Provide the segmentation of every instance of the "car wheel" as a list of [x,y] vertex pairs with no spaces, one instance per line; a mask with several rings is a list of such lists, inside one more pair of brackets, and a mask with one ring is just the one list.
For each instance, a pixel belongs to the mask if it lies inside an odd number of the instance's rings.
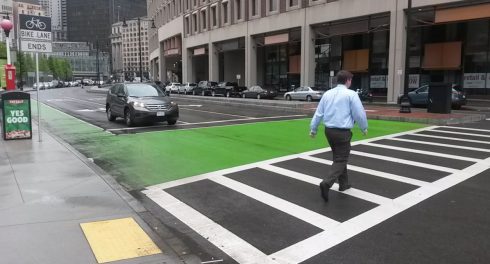
[[174,125],[178,122],[177,121],[176,119],[172,119],[167,121],[168,125]]
[[215,91],[212,91],[212,96],[215,97],[216,95]]
[[246,94],[242,94],[242,98],[246,98]]
[[306,98],[306,101],[311,102],[312,100],[312,98],[309,94]]
[[261,95],[259,93],[257,96],[258,101],[259,100],[261,99]]
[[107,106],[106,112],[108,120],[110,121],[114,121],[116,120],[116,116],[114,116],[111,110],[110,106]]
[[131,109],[126,109],[124,115],[125,122],[128,127],[131,127],[135,125],[134,118],[130,110]]
[[286,100],[291,101],[292,99],[290,95],[287,95],[286,98]]
[[226,92],[226,97],[230,97],[231,95],[229,91]]

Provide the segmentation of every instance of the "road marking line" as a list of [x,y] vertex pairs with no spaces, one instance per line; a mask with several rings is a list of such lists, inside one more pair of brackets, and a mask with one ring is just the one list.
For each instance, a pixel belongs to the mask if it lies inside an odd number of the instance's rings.
[[240,115],[230,114],[223,113],[210,111],[200,110],[187,108],[179,107],[179,109],[184,110],[199,112],[215,114],[220,115],[222,115],[236,117],[248,119],[253,119],[253,117],[244,116]]
[[461,149],[477,151],[484,152],[490,152],[490,150],[486,149],[477,148],[460,146],[446,144],[430,142],[423,141],[413,140],[398,138],[392,138],[388,140],[390,140],[407,142],[411,143],[415,143],[429,145],[447,147]]
[[426,163],[419,162],[402,159],[384,156],[382,155],[373,154],[365,152],[355,151],[351,151],[352,154],[355,154],[360,156],[383,160],[403,164],[419,167],[446,172],[451,173],[451,174],[456,172],[460,170],[430,164]]
[[[267,120],[280,118],[301,117],[306,117],[306,115],[292,115],[288,116],[279,116],[267,117],[255,118],[237,119],[223,120],[204,122],[188,123],[182,124],[186,126],[199,125],[207,124],[224,123],[231,122],[244,121],[248,121],[255,120],[253,121]],[[168,125],[162,125],[164,126],[159,126],[139,127],[123,128],[107,129],[107,131],[118,131],[131,130],[135,130],[143,128],[155,128],[168,127]],[[153,131],[149,132],[145,132],[148,133],[163,132],[161,131]],[[244,123],[247,124],[254,124],[252,123]],[[280,120],[278,121],[282,121],[284,120]],[[238,124],[234,124],[232,125],[236,125]],[[178,130],[182,130],[184,129],[180,129]],[[202,127],[197,127],[200,128]]]
[[268,256],[247,242],[194,209],[167,193],[162,190],[153,190],[152,192],[146,193],[147,196],[165,210],[191,228],[200,235],[215,245],[221,250],[239,263],[277,263]]
[[275,253],[269,256],[281,263],[300,263],[329,249],[369,229],[423,201],[447,189],[475,176],[488,169],[490,162],[490,158],[465,169],[446,177],[426,186],[417,189],[395,199],[393,204],[384,204],[342,223],[334,229],[325,231]]
[[445,158],[454,159],[472,162],[477,162],[481,161],[481,159],[465,157],[455,155],[439,153],[437,152],[426,151],[414,149],[398,147],[394,146],[386,145],[374,143],[365,143],[365,145],[369,146],[382,148],[395,150],[414,153],[433,156],[441,157]]
[[489,121],[490,121],[490,118],[488,118],[484,120]]
[[471,133],[455,132],[451,131],[439,130],[434,130],[432,131],[443,133],[450,134],[461,135],[476,136],[481,137],[490,138],[490,135],[475,134]]
[[[259,167],[259,168],[276,173],[304,182],[317,186],[322,182],[322,179],[317,178],[309,175],[293,171],[271,165],[263,165]],[[354,188],[349,189],[343,192],[343,193],[354,197],[374,203],[379,205],[387,203],[392,203],[393,200],[385,197],[364,191]],[[330,190],[338,191],[338,184],[334,184]]]
[[80,99],[71,97],[65,97],[65,98],[70,100],[75,101],[81,102],[94,104],[99,105],[105,106],[106,105],[102,103],[92,102],[94,101],[84,100]]
[[323,230],[327,230],[340,224],[340,222],[334,220],[288,201],[265,192],[247,185],[224,176],[216,176],[209,179],[215,182],[258,201],[299,219],[311,224]]
[[441,128],[448,128],[464,130],[475,131],[487,132],[490,133],[490,130],[484,129],[469,128],[465,127],[461,127],[445,126],[441,126]]
[[[410,178],[389,173],[382,172],[366,168],[356,166],[348,164],[348,169],[354,171],[360,172],[362,173],[380,177],[406,183],[417,186],[424,186],[430,183],[423,181]],[[302,156],[301,158],[319,163],[325,164],[327,165],[331,165],[334,163],[331,161],[310,156]]]
[[437,136],[433,135],[421,134],[413,134],[413,136],[423,137],[434,138],[450,140],[457,141],[461,141],[473,143],[488,144],[490,144],[490,141],[486,141],[472,140],[461,138]]

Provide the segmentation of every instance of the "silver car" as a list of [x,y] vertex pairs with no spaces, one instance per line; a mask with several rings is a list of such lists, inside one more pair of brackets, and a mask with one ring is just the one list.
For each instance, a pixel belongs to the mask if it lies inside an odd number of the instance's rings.
[[316,88],[307,86],[303,86],[305,87],[299,87],[294,90],[295,91],[288,92],[284,94],[284,98],[289,101],[292,100],[305,100],[309,102],[313,101],[314,100],[320,100],[322,96],[325,91],[320,90]]
[[179,88],[179,93],[186,94],[192,93],[193,89],[198,85],[195,83],[186,83],[182,85]]

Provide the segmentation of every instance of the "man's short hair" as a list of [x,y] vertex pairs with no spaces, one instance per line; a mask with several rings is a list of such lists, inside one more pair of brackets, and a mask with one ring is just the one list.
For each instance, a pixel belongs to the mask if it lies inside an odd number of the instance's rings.
[[342,70],[337,73],[337,83],[340,84],[346,84],[349,79],[350,81],[353,77],[353,74],[351,72],[343,70]]

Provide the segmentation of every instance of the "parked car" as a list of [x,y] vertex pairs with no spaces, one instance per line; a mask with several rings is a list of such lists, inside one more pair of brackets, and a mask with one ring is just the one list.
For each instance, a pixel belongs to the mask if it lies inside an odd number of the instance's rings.
[[192,92],[193,95],[203,95],[201,96],[209,95],[211,94],[213,89],[218,85],[218,83],[213,81],[200,81],[197,86],[197,87],[194,88]]
[[313,101],[314,100],[320,100],[322,96],[325,91],[320,90],[314,87],[305,86],[303,87],[299,87],[294,90],[295,91],[288,92],[284,94],[284,98],[287,100],[305,100],[309,102]]
[[243,99],[244,98],[248,98],[267,99],[265,98],[271,99],[275,98],[277,95],[277,91],[270,89],[265,89],[259,86],[253,86],[248,89],[244,91],[241,94]]
[[171,101],[169,97],[155,84],[139,83],[124,83],[114,85],[109,89],[106,100],[106,113],[109,121],[113,121],[118,117],[124,118],[126,125],[133,126],[139,123],[152,122],[161,122],[165,121],[170,125],[175,125],[179,117],[179,108],[177,104]]
[[178,93],[181,85],[180,83],[171,83],[165,87],[165,91],[168,93]]
[[33,88],[35,90],[40,89],[38,90],[42,90],[46,89],[46,88],[43,82],[39,82],[41,83],[34,83]]
[[[413,106],[428,106],[429,89],[429,85],[424,85],[413,91],[408,93],[409,102]],[[464,104],[465,106],[467,102],[466,95],[461,89],[460,85],[452,84],[452,108],[456,109],[460,109]]]
[[219,95],[229,97],[236,96],[240,96],[241,92],[242,92],[247,89],[244,87],[239,87],[237,83],[235,82],[221,82],[215,87],[214,88],[211,93],[212,96],[216,96]]
[[184,83],[186,84],[182,84],[179,88],[179,93],[187,94],[192,93],[192,92],[197,85],[196,83]]

